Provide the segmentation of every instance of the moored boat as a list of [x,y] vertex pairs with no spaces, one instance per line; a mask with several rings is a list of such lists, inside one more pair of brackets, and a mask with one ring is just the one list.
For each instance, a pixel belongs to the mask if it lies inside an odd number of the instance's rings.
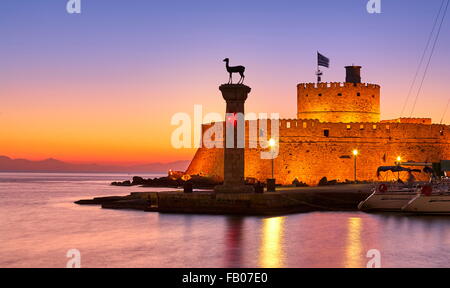
[[369,197],[363,201],[359,203],[358,208],[359,210],[368,212],[383,211],[395,211],[397,212],[402,211],[402,207],[403,207],[412,199],[416,196],[417,185],[411,185],[400,183],[382,183],[373,188],[373,193]]
[[402,207],[402,211],[406,212],[424,214],[450,214],[450,179],[444,179],[438,182],[431,183],[422,187],[417,195],[406,204]]
[[394,211],[398,212],[412,199],[416,196],[417,187],[421,184],[413,181],[406,183],[400,180],[400,172],[409,172],[410,178],[414,179],[412,173],[420,172],[422,170],[406,168],[399,165],[394,166],[380,166],[377,170],[377,176],[380,177],[380,172],[394,172],[398,173],[398,180],[394,182],[388,182],[378,183],[373,189],[373,193],[365,200],[359,203],[358,208],[359,210],[368,212],[383,211]]

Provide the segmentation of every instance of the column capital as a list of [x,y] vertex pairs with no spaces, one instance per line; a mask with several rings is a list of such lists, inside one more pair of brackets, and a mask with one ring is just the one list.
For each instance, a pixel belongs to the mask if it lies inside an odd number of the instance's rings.
[[222,93],[223,98],[227,101],[246,101],[247,97],[248,97],[248,93],[250,93],[251,89],[250,87],[242,84],[222,84],[219,88]]

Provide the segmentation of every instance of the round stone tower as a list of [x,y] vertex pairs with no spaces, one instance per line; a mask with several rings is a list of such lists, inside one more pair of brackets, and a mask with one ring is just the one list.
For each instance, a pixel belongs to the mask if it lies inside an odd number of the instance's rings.
[[297,85],[297,117],[300,119],[317,119],[322,122],[342,122],[346,123],[353,122],[380,122],[380,86],[375,84],[361,83],[361,79],[360,72],[361,66],[346,66],[346,82],[342,83],[335,82],[331,83],[301,83]]

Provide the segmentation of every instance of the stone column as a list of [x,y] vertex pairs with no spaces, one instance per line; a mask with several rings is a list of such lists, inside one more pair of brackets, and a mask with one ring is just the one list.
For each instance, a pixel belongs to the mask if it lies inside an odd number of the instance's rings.
[[[238,131],[238,127],[237,123],[238,119],[238,113],[244,114],[244,104],[252,88],[242,84],[222,84],[219,88],[226,103],[226,114],[236,114],[236,117],[229,119],[226,117],[225,122],[224,145],[224,184],[215,187],[215,192],[220,193],[250,193],[254,192],[254,188],[251,186],[245,185],[244,176],[244,159],[245,161],[244,152],[245,148],[242,148],[242,142],[240,148],[238,145],[238,134],[244,135],[244,144],[245,146],[245,123],[239,128],[244,130]],[[233,133],[234,138],[227,134],[231,127],[234,126]],[[226,143],[226,138],[234,140],[230,143]]]

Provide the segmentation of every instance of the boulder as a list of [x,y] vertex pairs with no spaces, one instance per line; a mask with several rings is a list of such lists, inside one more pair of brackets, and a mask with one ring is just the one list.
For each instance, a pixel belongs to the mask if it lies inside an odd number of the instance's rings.
[[327,177],[322,177],[324,178],[321,178],[318,184],[318,186],[323,186],[328,185],[328,182]]

